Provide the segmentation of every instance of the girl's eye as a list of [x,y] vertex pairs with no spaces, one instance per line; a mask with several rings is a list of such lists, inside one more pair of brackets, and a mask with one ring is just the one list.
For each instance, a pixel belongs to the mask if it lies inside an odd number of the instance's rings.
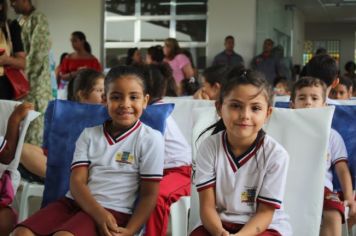
[[235,103],[231,103],[229,106],[232,108],[239,108],[242,106],[239,104]]
[[259,106],[253,106],[252,109],[252,111],[259,111],[263,109]]
[[135,95],[129,97],[131,98],[129,99],[133,100],[137,100],[139,97]]
[[316,97],[311,98],[315,101],[320,100],[318,99],[320,98]]

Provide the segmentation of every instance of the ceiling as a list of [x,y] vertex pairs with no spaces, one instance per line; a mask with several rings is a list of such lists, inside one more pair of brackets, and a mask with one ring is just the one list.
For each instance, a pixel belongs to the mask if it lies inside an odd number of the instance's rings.
[[306,18],[306,22],[335,22],[352,23],[356,23],[356,0],[285,0],[287,5],[288,6],[295,7],[302,11]]

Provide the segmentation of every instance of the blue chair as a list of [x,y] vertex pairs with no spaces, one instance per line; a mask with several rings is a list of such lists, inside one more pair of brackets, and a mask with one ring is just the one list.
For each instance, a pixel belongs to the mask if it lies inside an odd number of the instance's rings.
[[[64,196],[69,188],[70,168],[75,148],[75,142],[83,130],[88,127],[99,125],[105,122],[109,117],[106,107],[100,105],[82,104],[74,102],[62,100],[54,100],[49,103],[47,111],[45,115],[45,130],[44,136],[47,140],[44,144],[48,150],[47,173],[46,171],[45,187],[43,196],[42,207]],[[165,126],[165,121],[174,108],[174,104],[160,104],[149,106],[146,108],[141,118],[142,122],[163,133]]]

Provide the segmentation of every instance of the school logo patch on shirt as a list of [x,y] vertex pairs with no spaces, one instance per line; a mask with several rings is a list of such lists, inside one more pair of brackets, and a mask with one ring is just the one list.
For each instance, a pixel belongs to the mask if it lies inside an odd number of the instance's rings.
[[254,188],[247,188],[246,191],[242,192],[241,195],[241,203],[245,203],[249,205],[254,204],[255,200],[256,193],[256,189]]
[[118,152],[116,155],[115,159],[117,162],[129,164],[134,164],[134,156],[128,152]]

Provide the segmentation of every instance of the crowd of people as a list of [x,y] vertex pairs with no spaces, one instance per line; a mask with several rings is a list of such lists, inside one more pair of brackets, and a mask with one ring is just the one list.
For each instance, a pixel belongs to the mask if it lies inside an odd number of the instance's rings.
[[[199,193],[201,224],[190,233],[194,236],[207,235],[292,235],[292,230],[282,206],[289,159],[288,153],[279,143],[263,131],[263,125],[272,113],[273,96],[289,96],[292,109],[325,107],[332,99],[350,100],[356,93],[356,64],[351,61],[345,64],[345,74],[341,75],[336,61],[324,50],[320,50],[304,67],[300,74],[295,75],[291,61],[284,57],[283,47],[274,44],[273,39],[266,39],[263,44],[263,52],[252,59],[248,66],[242,56],[234,51],[235,39],[231,34],[225,37],[224,50],[215,56],[211,65],[199,74],[189,51],[182,49],[175,38],[167,38],[162,45],[156,45],[148,48],[144,60],[140,48],[129,48],[123,65],[114,66],[105,76],[101,62],[91,53],[91,47],[82,31],[74,31],[71,35],[72,53],[63,53],[56,71],[58,89],[64,91],[61,97],[77,103],[105,105],[111,118],[101,125],[85,129],[77,140],[71,168],[70,187],[66,195],[38,211],[23,222],[17,222],[16,214],[10,205],[0,205],[0,235],[9,235],[12,231],[14,236],[41,235],[133,235],[144,227],[144,236],[166,235],[170,205],[183,196],[190,196],[192,179],[192,154],[191,148],[172,116],[168,116],[163,134],[140,122],[140,117],[147,106],[157,106],[163,102],[163,97],[189,96],[193,99],[214,100],[220,120],[203,132],[212,131],[212,135],[204,140],[198,150],[195,166],[194,182]],[[8,66],[24,70],[31,85],[29,93],[22,104],[16,107],[9,119],[6,134],[0,134],[0,164],[8,165],[14,157],[21,122],[31,109],[45,113],[48,102],[53,99],[51,85],[49,61],[50,41],[47,18],[37,11],[30,0],[10,0],[11,6],[21,17],[11,22],[6,19],[7,2],[0,0],[0,47],[5,49],[0,56],[0,99],[12,100],[14,96],[11,84],[3,69]],[[322,236],[341,236],[341,225],[343,221],[345,205],[349,208],[350,222],[356,223],[356,205],[351,175],[347,164],[348,156],[344,142],[340,134],[332,129],[329,140],[321,231]],[[44,119],[42,114],[30,127],[23,147],[19,169],[22,177],[31,181],[44,182],[46,177],[47,151],[43,146]],[[0,194],[3,194],[2,183],[11,177],[11,173],[5,171],[0,173]],[[333,185],[333,170],[340,182],[342,195],[336,192]],[[249,197],[243,201],[238,201],[247,190]]]

